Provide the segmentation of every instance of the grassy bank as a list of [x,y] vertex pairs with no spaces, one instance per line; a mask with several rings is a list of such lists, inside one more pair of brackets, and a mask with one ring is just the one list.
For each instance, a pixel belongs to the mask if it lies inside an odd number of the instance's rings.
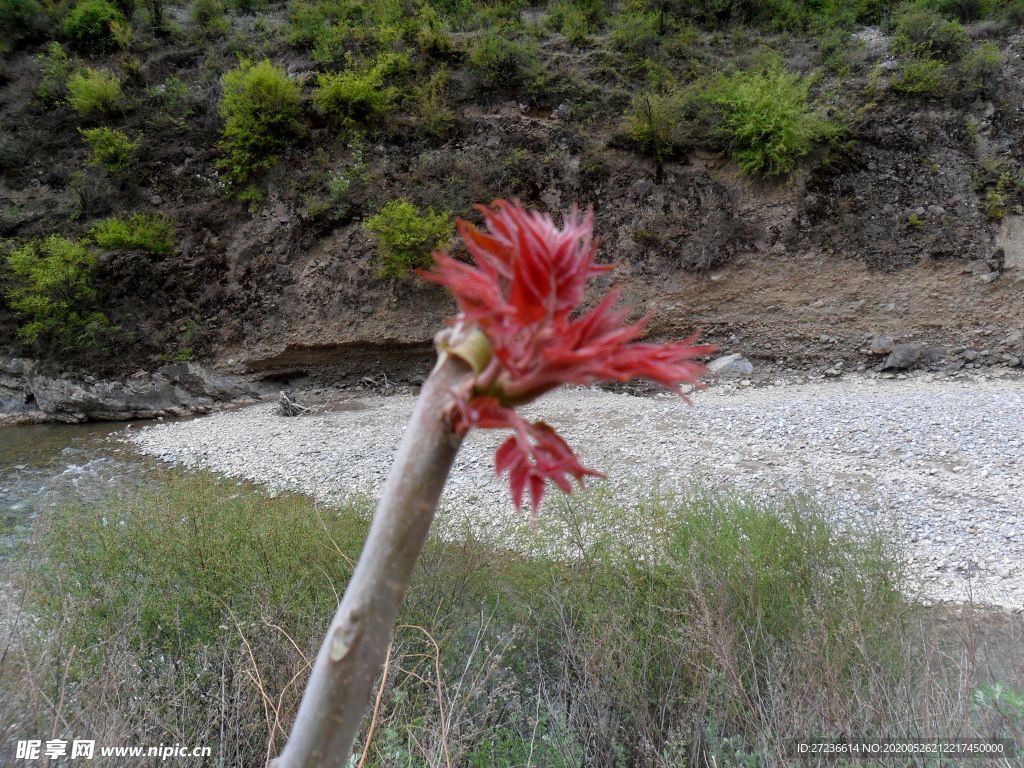
[[[573,496],[548,509],[540,531],[511,548],[476,540],[431,540],[418,568],[391,650],[386,679],[359,743],[367,766],[592,766],[771,765],[783,763],[790,739],[808,735],[1012,736],[1018,726],[1005,689],[999,699],[971,694],[990,678],[971,616],[960,619],[965,641],[901,597],[910,586],[898,552],[880,533],[838,531],[812,503],[797,498],[766,506],[704,489],[684,496],[661,496],[630,509],[616,508],[599,494]],[[3,755],[16,739],[88,734],[106,744],[211,745],[214,757],[196,765],[262,765],[281,748],[302,692],[307,669],[366,535],[370,505],[358,500],[339,508],[324,508],[303,497],[266,498],[255,489],[193,473],[170,476],[144,493],[109,501],[103,508],[70,507],[39,524],[12,569],[0,647],[0,721],[4,730]]]

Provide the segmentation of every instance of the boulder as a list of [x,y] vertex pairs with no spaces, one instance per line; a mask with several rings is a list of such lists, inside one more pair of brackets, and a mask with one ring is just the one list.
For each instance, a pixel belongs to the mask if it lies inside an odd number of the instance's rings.
[[895,338],[889,334],[884,336],[878,336],[872,339],[869,349],[872,354],[890,354],[896,347]]
[[945,356],[945,351],[940,348],[930,348],[922,344],[909,343],[911,344],[901,344],[895,347],[881,366],[882,371],[893,369],[902,370],[911,368],[918,364],[936,365],[942,361]]
[[174,384],[178,385],[191,395],[199,397],[207,397],[216,400],[229,400],[247,397],[258,397],[257,389],[246,380],[234,377],[225,377],[214,374],[194,362],[178,362],[162,366],[156,373],[157,377],[161,377]]
[[753,364],[747,360],[739,353],[719,357],[707,364],[709,372],[721,375],[730,374],[746,375],[753,372]]

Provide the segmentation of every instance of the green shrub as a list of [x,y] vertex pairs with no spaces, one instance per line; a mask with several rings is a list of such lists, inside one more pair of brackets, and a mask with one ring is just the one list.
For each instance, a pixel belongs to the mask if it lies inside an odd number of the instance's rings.
[[240,13],[245,14],[255,14],[265,9],[267,5],[267,0],[230,0],[231,5]]
[[82,136],[91,149],[91,155],[87,161],[88,165],[95,167],[102,167],[115,174],[123,174],[130,168],[134,153],[139,146],[139,142],[132,142],[124,133],[119,130],[106,127],[99,127],[87,130],[79,129]]
[[392,107],[397,91],[395,87],[386,85],[386,80],[403,72],[408,66],[408,58],[395,54],[382,54],[371,67],[363,69],[350,69],[337,73],[322,73],[317,76],[318,87],[312,95],[313,103],[327,114],[338,119],[346,126],[357,123],[370,124],[379,123],[387,116]]
[[42,66],[43,77],[35,92],[41,104],[46,107],[52,106],[61,102],[67,97],[68,93],[67,83],[70,70],[70,59],[60,44],[56,42],[50,42],[46,48],[46,52],[38,56],[37,60]]
[[759,72],[739,72],[730,77],[721,79],[709,92],[708,98],[719,110],[718,138],[726,145],[745,174],[778,175],[790,172],[827,128],[827,124],[811,112],[807,102],[808,82],[795,73],[788,73],[777,68]]
[[617,50],[637,56],[646,56],[658,46],[660,39],[656,29],[658,20],[656,14],[628,14],[619,17],[614,23],[611,34],[612,45]]
[[48,36],[53,26],[53,18],[52,5],[46,5],[36,0],[0,0],[0,38],[11,44],[41,40]]
[[959,21],[945,19],[936,11],[913,6],[899,16],[896,35],[893,44],[893,51],[898,54],[904,53],[919,57],[938,58],[946,60],[958,60],[968,48],[970,40]]
[[166,255],[172,252],[174,247],[173,239],[175,228],[173,220],[165,215],[135,214],[127,218],[113,217],[97,223],[90,231],[91,238],[100,247],[113,250],[141,250],[151,255],[158,256]]
[[111,73],[85,67],[72,75],[68,81],[70,96],[69,102],[73,109],[83,115],[113,112],[119,108],[122,96],[119,78]]
[[688,148],[690,143],[686,124],[679,96],[675,94],[663,94],[643,93],[635,96],[625,122],[625,131],[638,150],[642,153],[660,162],[670,159]]
[[83,244],[52,234],[41,242],[25,244],[7,256],[7,263],[16,284],[5,291],[11,308],[26,320],[17,334],[30,343],[43,338],[75,343],[90,326],[107,326],[106,317],[88,307],[96,292],[91,283],[96,271],[96,259]]
[[891,81],[891,87],[897,92],[907,95],[930,98],[944,96],[950,84],[947,75],[948,66],[941,61],[930,59],[910,59],[902,63],[898,71]]
[[552,28],[565,34],[570,45],[579,47],[586,44],[590,35],[597,33],[604,24],[604,8],[602,3],[591,0],[558,0],[550,7],[547,22]]
[[389,201],[376,215],[364,219],[363,228],[378,235],[378,251],[381,261],[380,277],[396,277],[404,275],[413,269],[430,266],[431,262],[431,252],[442,247],[453,234],[454,228],[451,211],[436,211],[430,208],[424,213],[406,199]]
[[974,89],[980,91],[989,91],[994,87],[996,79],[1006,61],[1006,56],[995,42],[988,41],[979,45],[963,58],[962,67],[969,84]]
[[436,140],[444,140],[452,131],[456,122],[456,116],[449,104],[446,94],[448,83],[448,73],[443,67],[432,76],[428,82],[414,91],[414,100],[417,116],[417,125],[424,134]]
[[110,26],[115,22],[125,24],[124,18],[118,9],[104,0],[84,0],[71,12],[64,25],[64,32],[78,50],[88,53],[101,53],[117,47],[117,41]]
[[229,30],[229,25],[224,16],[224,6],[217,0],[194,0],[191,10],[191,20],[204,34],[214,37],[223,37]]
[[491,32],[475,42],[470,51],[469,62],[485,89],[498,91],[515,89],[522,86],[534,73],[538,57],[536,47]]
[[217,163],[224,170],[229,181],[240,182],[252,173],[273,163],[279,149],[295,140],[300,134],[301,94],[298,86],[288,78],[283,68],[275,66],[267,59],[257,64],[242,59],[238,68],[225,73],[222,80],[223,94],[219,112],[226,119],[222,141],[218,146],[228,155]]

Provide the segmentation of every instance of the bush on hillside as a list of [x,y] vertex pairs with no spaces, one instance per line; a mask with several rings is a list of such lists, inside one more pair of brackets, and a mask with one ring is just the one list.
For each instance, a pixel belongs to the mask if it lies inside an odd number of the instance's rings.
[[58,42],[49,42],[45,52],[38,56],[37,60],[41,65],[43,77],[36,89],[35,94],[41,105],[45,107],[51,107],[63,101],[69,94],[67,83],[70,70],[70,60],[66,52]]
[[797,73],[788,73],[777,67],[762,71],[739,72],[716,83],[708,93],[708,98],[718,111],[717,139],[725,145],[744,173],[771,176],[789,173],[800,158],[807,154],[813,144],[827,129],[827,124],[811,111],[807,102],[808,82]]
[[54,14],[51,6],[45,5],[37,0],[0,0],[0,39],[14,45],[44,40],[51,33],[54,26]]
[[204,34],[213,37],[221,37],[227,34],[230,26],[224,16],[224,6],[217,0],[194,0],[191,10],[191,20]]
[[297,84],[289,80],[283,68],[273,65],[268,59],[258,63],[243,59],[238,68],[225,73],[222,79],[222,99],[219,111],[226,121],[223,131],[223,138],[218,147],[227,154],[217,165],[225,170],[228,181],[240,182],[257,170],[268,167],[275,159],[276,152],[296,139],[302,133],[299,121],[301,114],[301,93]]
[[119,78],[111,73],[85,67],[74,74],[68,79],[69,102],[74,110],[83,115],[89,115],[113,112],[120,107],[122,95]]
[[173,239],[175,228],[173,220],[168,216],[160,214],[155,215],[135,214],[128,217],[112,217],[98,223],[89,231],[93,241],[102,248],[114,250],[140,250],[150,255],[157,256],[166,255],[172,251],[174,246]]
[[653,14],[625,14],[615,20],[612,28],[611,39],[613,47],[617,50],[636,56],[645,56],[652,52],[660,43],[660,37],[657,32],[657,16]]
[[959,60],[969,47],[970,40],[959,21],[946,19],[936,11],[915,6],[911,6],[898,17],[897,30],[893,43],[894,53],[947,60]]
[[78,129],[84,140],[89,146],[92,151],[86,163],[91,166],[104,168],[114,174],[123,174],[130,168],[135,152],[139,146],[139,142],[132,142],[122,131],[106,127],[99,127],[90,130]]
[[528,44],[495,33],[491,33],[475,41],[470,51],[469,62],[484,88],[489,90],[504,91],[518,89],[531,78],[537,66],[538,54],[536,46]]
[[353,68],[336,73],[320,73],[317,78],[318,87],[312,95],[313,103],[327,114],[340,120],[344,125],[363,124],[377,124],[384,120],[390,111],[398,89],[386,84],[387,80],[404,72],[408,67],[408,58],[395,54],[381,54],[372,66],[363,69]]
[[436,211],[430,208],[424,213],[406,199],[389,201],[376,215],[366,218],[363,223],[363,228],[376,234],[378,238],[378,253],[381,260],[380,277],[399,277],[414,269],[427,267],[432,263],[431,252],[442,247],[454,233],[451,211]]
[[111,27],[114,22],[125,24],[125,19],[117,8],[104,0],[84,0],[70,14],[64,24],[64,31],[75,47],[85,53],[101,53],[114,49],[118,44]]
[[682,97],[676,94],[659,94],[646,92],[635,96],[625,122],[625,131],[637,149],[643,154],[660,163],[678,155],[690,146],[687,122],[683,114]]
[[17,334],[26,341],[34,342],[42,338],[74,345],[90,327],[107,326],[107,318],[101,313],[89,308],[95,293],[92,283],[96,270],[96,258],[83,244],[53,234],[40,242],[26,243],[7,256],[7,263],[15,282],[5,293],[12,309],[25,319]]
[[948,75],[948,66],[941,61],[932,59],[918,59],[914,58],[903,62],[891,81],[891,88],[898,93],[910,96],[929,98],[937,98],[946,94],[950,86],[950,81]]

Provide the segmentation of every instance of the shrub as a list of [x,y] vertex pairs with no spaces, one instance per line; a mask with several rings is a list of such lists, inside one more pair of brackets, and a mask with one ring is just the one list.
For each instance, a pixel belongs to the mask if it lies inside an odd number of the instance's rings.
[[101,221],[90,230],[90,234],[95,243],[102,248],[117,250],[141,250],[151,255],[158,256],[166,255],[172,251],[174,246],[173,239],[175,227],[172,219],[165,215],[135,214],[127,218],[114,217]]
[[230,0],[232,5],[239,13],[246,14],[255,14],[265,9],[267,5],[267,0]]
[[640,152],[651,157],[660,163],[677,155],[686,149],[689,142],[678,96],[647,93],[635,95],[625,123],[625,131]]
[[434,139],[442,140],[450,134],[456,123],[456,115],[449,105],[446,95],[446,90],[448,83],[447,71],[442,67],[431,78],[428,82],[415,91],[414,99],[417,113],[417,123],[422,132]]
[[430,207],[425,214],[406,199],[389,201],[376,215],[364,219],[363,228],[378,235],[378,251],[381,261],[380,277],[394,277],[401,276],[416,268],[426,267],[431,264],[430,252],[443,246],[454,232],[451,211],[436,211]]
[[891,87],[896,91],[903,94],[930,98],[942,96],[948,90],[947,65],[940,61],[929,59],[910,59],[902,63],[899,70],[891,82]]
[[114,112],[120,106],[121,96],[120,80],[111,73],[96,70],[86,67],[72,75],[68,82],[70,97],[69,102],[73,109],[83,115]]
[[604,9],[602,3],[589,0],[559,0],[550,7],[547,22],[551,27],[565,34],[570,45],[581,46],[587,42],[588,36],[599,31],[604,22]]
[[64,31],[77,49],[87,53],[101,53],[117,47],[117,41],[111,29],[112,22],[125,23],[124,17],[114,6],[104,0],[84,0],[71,12],[64,25]]
[[975,189],[980,192],[986,191],[985,200],[982,208],[986,215],[993,220],[1001,220],[1005,215],[1007,207],[1019,197],[1024,188],[1024,174],[1007,158],[998,156],[987,155],[980,157],[978,170],[975,175]]
[[977,90],[985,91],[993,88],[996,79],[1006,61],[1006,57],[996,43],[989,41],[983,43],[975,48],[963,58],[962,65],[964,73],[972,87]]
[[226,72],[222,79],[223,94],[219,112],[226,120],[222,141],[218,146],[228,155],[217,163],[224,170],[229,181],[240,182],[257,170],[268,167],[275,159],[274,153],[283,146],[295,140],[300,135],[301,94],[298,86],[288,78],[283,68],[275,66],[268,60],[255,64],[248,60],[241,60],[239,68]]
[[612,45],[617,50],[637,56],[645,56],[654,50],[659,43],[660,39],[657,33],[657,16],[653,14],[630,14],[621,16],[615,21],[611,34]]
[[50,42],[47,47],[46,52],[38,56],[37,60],[42,66],[43,78],[36,90],[36,96],[42,105],[47,107],[52,106],[64,100],[68,93],[67,83],[70,70],[70,59],[60,44],[56,42]]
[[795,73],[787,73],[778,68],[760,72],[739,72],[718,82],[710,91],[708,98],[720,110],[718,136],[728,147],[745,174],[778,175],[790,172],[800,157],[806,155],[812,144],[827,127],[823,120],[812,113],[807,103],[808,82]]
[[225,35],[229,28],[228,22],[224,17],[224,8],[218,0],[194,0],[191,11],[192,22],[206,34],[217,37]]
[[394,54],[381,54],[372,67],[364,69],[351,69],[336,73],[322,73],[317,76],[318,87],[312,95],[313,103],[327,114],[340,120],[344,125],[379,123],[387,116],[395,99],[396,89],[385,84],[388,77],[403,71],[408,65],[407,58]]
[[119,174],[125,173],[129,169],[135,150],[139,147],[139,142],[132,142],[124,133],[119,130],[106,127],[99,127],[87,130],[79,129],[85,141],[91,148],[91,154],[86,163],[91,166],[104,168],[112,173]]
[[946,19],[934,10],[913,6],[900,15],[892,49],[897,53],[906,53],[920,57],[933,57],[949,60],[958,60],[969,46],[970,40],[959,21]]
[[28,321],[18,330],[18,335],[30,343],[45,338],[73,343],[92,325],[106,325],[108,320],[100,313],[87,308],[96,293],[91,283],[96,271],[96,259],[83,244],[52,234],[40,243],[26,243],[7,257],[7,263],[17,284],[6,292],[11,308]]
[[469,59],[471,68],[476,72],[484,88],[494,90],[511,90],[519,87],[533,75],[538,57],[535,46],[528,45],[495,33],[491,33],[475,41],[471,49]]
[[53,24],[53,14],[50,8],[37,0],[0,0],[0,37],[10,44],[14,44],[45,39]]

